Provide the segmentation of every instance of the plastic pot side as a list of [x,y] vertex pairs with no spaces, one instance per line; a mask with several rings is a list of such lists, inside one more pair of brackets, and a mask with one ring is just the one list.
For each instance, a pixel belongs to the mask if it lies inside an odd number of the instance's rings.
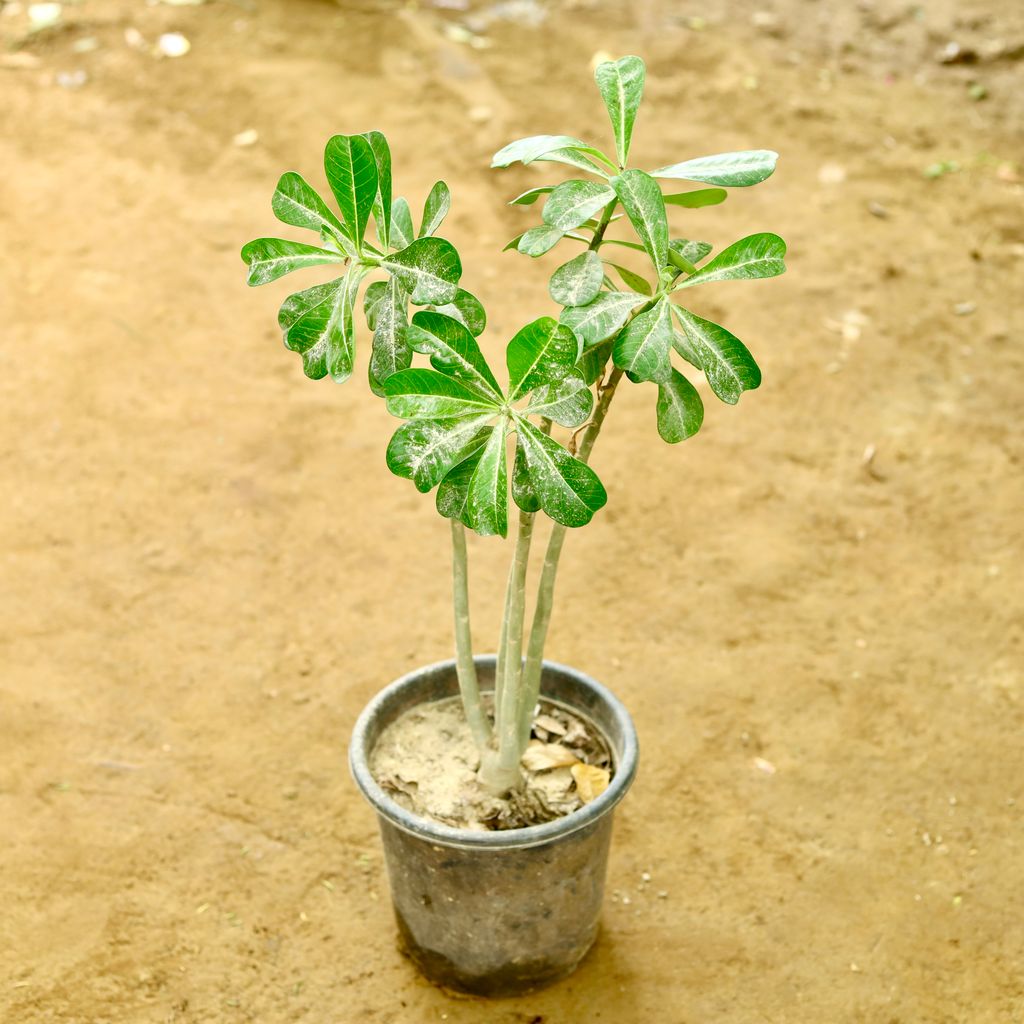
[[[612,753],[614,773],[608,790],[577,812],[555,821],[516,830],[476,832],[453,828],[416,816],[391,799],[369,774],[369,756],[383,729],[415,705],[459,694],[454,660],[418,669],[391,684],[377,695],[357,720],[350,748],[350,766],[355,781],[378,815],[399,933],[406,952],[428,978],[446,986],[483,995],[510,995],[553,982],[573,972],[597,936],[614,810],[635,777],[638,753],[636,735],[629,713],[607,689],[580,671],[545,661],[541,695],[588,719],[605,736]],[[495,657],[483,655],[475,659],[482,689],[493,686]]]

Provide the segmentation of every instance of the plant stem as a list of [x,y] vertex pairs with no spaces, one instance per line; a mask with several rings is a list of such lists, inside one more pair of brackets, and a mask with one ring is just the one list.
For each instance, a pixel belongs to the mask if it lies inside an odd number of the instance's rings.
[[451,519],[451,528],[453,551],[453,597],[457,670],[461,698],[464,710],[475,744],[483,759],[490,746],[492,731],[482,707],[476,670],[473,658],[469,606],[468,583],[468,561],[464,526],[456,520]]
[[518,533],[513,562],[510,571],[505,619],[504,677],[501,686],[501,701],[496,710],[496,728],[498,744],[498,770],[507,776],[514,773],[518,781],[520,758],[522,754],[519,744],[518,712],[521,701],[520,689],[522,669],[522,647],[525,611],[526,579],[534,519],[534,514],[520,511]]
[[[556,575],[567,528],[555,523],[550,537],[541,574],[522,681],[522,701],[519,708],[518,741],[523,750],[528,741],[532,720],[532,713],[539,696],[544,652],[552,610]],[[600,389],[600,397],[591,422],[583,436],[577,457],[582,462],[587,463],[596,440],[624,371],[616,367],[609,376],[607,383]]]

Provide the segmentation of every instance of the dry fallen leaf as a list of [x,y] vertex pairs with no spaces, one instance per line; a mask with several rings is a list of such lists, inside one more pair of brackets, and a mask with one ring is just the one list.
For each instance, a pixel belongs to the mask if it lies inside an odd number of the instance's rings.
[[608,769],[595,766],[578,763],[571,766],[571,772],[576,783],[577,791],[584,804],[589,803],[602,794],[608,787],[610,776]]
[[547,732],[562,736],[566,735],[566,727],[561,723],[549,715],[542,714],[535,717],[534,724],[542,728]]
[[536,740],[530,742],[522,758],[522,763],[528,770],[537,772],[562,767],[577,765],[577,758],[571,751],[557,743],[550,743],[546,744]]

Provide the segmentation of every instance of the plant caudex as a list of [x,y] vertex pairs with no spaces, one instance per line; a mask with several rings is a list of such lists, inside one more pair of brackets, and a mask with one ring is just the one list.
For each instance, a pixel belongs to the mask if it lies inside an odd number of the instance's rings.
[[[425,493],[437,487],[436,508],[451,521],[457,661],[463,706],[481,756],[481,778],[494,793],[515,788],[538,694],[556,574],[567,527],[585,526],[606,501],[606,490],[587,463],[620,379],[655,384],[657,432],[669,444],[696,434],[705,415],[701,397],[689,377],[673,365],[673,353],[706,377],[712,393],[730,405],[761,382],[760,370],[745,345],[728,330],[681,305],[695,285],[778,276],[784,271],[785,242],[773,233],[750,234],[712,256],[712,245],[672,235],[667,208],[697,208],[722,203],[731,188],[755,185],[773,174],[777,153],[758,150],[695,158],[649,172],[627,166],[631,137],[644,87],[645,66],[637,56],[599,64],[594,75],[614,128],[615,158],[575,137],[541,135],[515,141],[494,155],[492,167],[541,162],[565,163],[588,176],[530,189],[510,202],[524,207],[544,199],[540,224],[525,231],[506,246],[536,258],[564,241],[585,247],[551,274],[549,294],[563,308],[558,319],[542,316],[520,329],[506,346],[507,385],[503,388],[478,345],[487,320],[480,300],[459,286],[463,266],[453,245],[436,235],[450,207],[449,189],[438,181],[426,199],[418,231],[405,198],[392,198],[391,152],[382,133],[332,137],[325,149],[325,172],[340,214],[335,214],[297,172],[283,174],[272,199],[273,211],[282,222],[316,232],[318,245],[261,237],[241,249],[253,286],[309,266],[336,264],[342,276],[288,296],[278,313],[285,346],[301,355],[306,376],[345,381],[353,371],[357,298],[366,277],[380,275],[364,289],[363,308],[372,336],[368,383],[402,423],[387,446],[387,467]],[[479,534],[507,536],[510,493],[519,513],[498,656],[493,719],[483,709],[472,656],[465,526]],[[524,634],[528,556],[537,512],[553,519],[528,636]],[[644,253],[647,273],[623,267],[611,248]],[[656,179],[689,181],[709,186],[665,194]],[[609,226],[623,219],[632,227],[636,240],[607,237]],[[555,424],[574,431],[565,446],[551,434]],[[427,357],[428,365],[412,366],[416,355]],[[376,237],[366,238],[371,218]]]

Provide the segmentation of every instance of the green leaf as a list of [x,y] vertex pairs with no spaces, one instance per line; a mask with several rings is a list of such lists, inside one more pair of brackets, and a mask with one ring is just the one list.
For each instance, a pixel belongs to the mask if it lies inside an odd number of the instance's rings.
[[616,192],[608,185],[577,179],[571,179],[555,187],[545,204],[542,213],[542,218],[545,223],[559,229],[564,233],[580,226],[615,199]]
[[682,252],[670,245],[668,249],[668,261],[670,265],[683,272],[691,275],[695,273],[697,269],[692,262],[685,257]]
[[562,381],[550,384],[533,391],[525,413],[550,419],[566,427],[575,428],[587,421],[593,406],[593,396],[588,382],[574,371]]
[[605,237],[601,242],[601,246],[608,245],[617,245],[641,252],[647,252],[645,246],[638,243],[626,240]]
[[538,135],[517,140],[505,146],[492,157],[491,167],[506,167],[517,161],[527,164],[545,157],[552,159],[551,154],[567,149],[579,153],[594,156],[614,167],[606,156],[599,150],[579,139],[567,136]]
[[432,236],[440,226],[450,210],[451,198],[448,187],[444,181],[438,181],[432,188],[425,202],[419,237]]
[[785,242],[777,235],[770,233],[760,233],[745,237],[727,247],[696,273],[680,282],[677,287],[682,288],[695,284],[715,281],[756,279],[776,276],[785,272],[784,258],[786,251]]
[[475,453],[452,469],[439,485],[436,498],[436,510],[446,518],[458,520],[467,526],[472,526],[468,521],[467,509],[469,486],[480,460],[483,450],[482,446]]
[[373,201],[372,210],[378,239],[383,247],[387,248],[390,243],[392,204],[392,159],[389,145],[385,136],[380,131],[371,131],[363,135],[369,144],[374,156],[377,170],[378,184],[377,193]]
[[761,372],[746,346],[726,328],[700,317],[688,310],[677,306],[673,308],[689,347],[680,344],[680,337],[677,333],[673,343],[682,356],[704,372],[715,395],[728,404],[736,404],[743,391],[756,389],[761,384]]
[[610,266],[614,268],[619,274],[624,283],[632,290],[646,296],[652,295],[652,288],[649,282],[643,277],[624,267],[609,261],[604,261]]
[[409,205],[405,197],[398,197],[393,200],[391,211],[391,218],[390,245],[397,249],[407,248],[415,239],[415,232]]
[[518,507],[526,513],[535,513],[540,510],[541,506],[530,479],[525,453],[521,439],[517,435],[517,440],[511,487],[513,499]]
[[460,288],[452,302],[441,305],[435,305],[428,308],[452,318],[463,324],[474,337],[478,337],[484,330],[486,326],[486,313],[480,301],[472,293]]
[[439,419],[497,413],[500,409],[500,401],[493,398],[449,375],[433,369],[412,368],[399,371],[387,379],[383,384],[387,410],[393,415],[408,419]]
[[634,382],[651,380],[663,382],[669,377],[671,368],[669,355],[674,335],[671,317],[671,303],[664,296],[651,309],[637,315],[618,336],[613,355],[616,365],[626,371]]
[[505,537],[507,532],[508,477],[505,450],[505,431],[503,418],[502,424],[492,430],[468,486],[466,517],[470,527],[482,536],[497,535]]
[[580,354],[580,344],[572,330],[550,317],[541,317],[522,328],[510,341],[505,352],[509,376],[508,400],[513,403],[536,388],[562,380],[571,372]]
[[375,281],[368,286],[364,295],[364,314],[370,329],[375,330],[382,303],[387,299],[390,277],[388,281]]
[[319,233],[325,230],[332,234],[337,233],[344,235],[345,229],[340,221],[311,186],[297,172],[286,172],[279,180],[272,199],[272,210],[277,218],[288,225],[310,229]]
[[417,352],[429,355],[434,369],[456,378],[480,391],[494,400],[501,400],[502,392],[474,337],[467,327],[457,320],[440,312],[420,311],[414,315],[408,341]]
[[379,263],[382,268],[398,277],[403,286],[411,293],[413,304],[443,304],[453,301],[458,291],[458,282],[462,272],[461,261],[455,248],[446,240],[434,237],[426,237],[414,241],[402,250],[383,257]]
[[577,368],[583,376],[585,382],[588,386],[593,384],[603,376],[608,361],[611,357],[615,342],[615,338],[608,338],[592,346],[584,351],[577,364]]
[[673,250],[691,264],[696,265],[711,252],[712,246],[708,243],[700,241],[694,241],[679,238],[670,240],[669,245],[670,254]]
[[516,429],[524,450],[524,455],[531,484],[542,509],[555,522],[568,527],[579,527],[587,524],[593,516],[607,501],[607,494],[598,477],[590,467],[572,456],[560,444],[523,418],[516,416]]
[[337,328],[337,317],[340,304],[340,293],[347,280],[343,277],[327,283],[314,286],[289,296],[281,306],[278,317],[279,324],[284,334],[284,347],[301,354],[304,373],[312,379],[320,379],[327,374],[327,352],[330,336]]
[[[563,236],[564,232],[557,228],[550,226],[544,225],[530,229],[521,235],[515,240],[518,251],[535,258],[547,253]],[[513,244],[509,243],[506,249]]]
[[324,159],[326,176],[329,184],[337,199],[348,236],[360,249],[366,225],[378,193],[378,176],[376,158],[369,142],[362,136],[348,136],[338,135],[331,138],[326,145]]
[[630,170],[612,179],[611,183],[645,249],[659,271],[667,262],[668,227],[664,201],[659,187],[651,176],[640,170]]
[[541,195],[550,194],[553,190],[555,186],[545,186],[529,189],[510,201],[508,205],[521,205],[525,206],[532,205],[538,200]]
[[668,443],[677,443],[695,434],[702,424],[704,412],[703,404],[699,394],[687,378],[673,367],[669,380],[659,384],[656,412],[659,435]]
[[412,480],[419,491],[427,492],[439,483],[453,468],[478,451],[486,444],[494,428],[487,425],[491,415],[460,418],[414,420],[404,424],[395,432],[387,448],[386,457],[388,468],[397,476]]
[[385,291],[382,300],[374,308],[373,344],[369,366],[369,376],[371,388],[375,394],[383,395],[383,383],[395,373],[408,368],[412,361],[412,352],[407,338],[408,330],[407,310],[408,296],[395,277],[391,277],[385,284]]
[[595,71],[595,79],[611,119],[616,142],[616,148],[620,167],[626,166],[631,137],[638,108],[642,98],[645,81],[645,64],[639,57],[627,56],[615,62],[604,62],[598,65]]
[[248,286],[258,286],[271,282],[295,270],[317,265],[335,263],[344,263],[346,258],[342,254],[310,245],[277,238],[260,238],[249,242],[241,249],[241,257],[249,265]]
[[769,150],[754,150],[713,155],[693,159],[651,171],[652,177],[691,180],[715,185],[733,187],[745,187],[761,182],[771,175],[775,168],[778,154]]
[[571,328],[585,346],[594,345],[618,331],[627,320],[632,310],[643,301],[642,297],[630,292],[603,292],[592,302],[584,306],[565,308],[560,317],[560,321]]
[[695,190],[681,193],[663,195],[665,204],[689,208],[700,208],[719,204],[725,201],[728,194],[724,189],[715,188]]
[[558,268],[552,276],[549,285],[549,293],[555,302],[564,306],[576,306],[585,305],[596,298],[601,288],[604,276],[601,260],[595,251],[587,250]]
[[[609,175],[598,163],[586,156],[581,150],[567,148],[549,152],[537,158],[538,162],[544,161],[555,162],[571,166],[602,177],[607,180]],[[601,157],[611,168],[613,166],[607,157]]]

